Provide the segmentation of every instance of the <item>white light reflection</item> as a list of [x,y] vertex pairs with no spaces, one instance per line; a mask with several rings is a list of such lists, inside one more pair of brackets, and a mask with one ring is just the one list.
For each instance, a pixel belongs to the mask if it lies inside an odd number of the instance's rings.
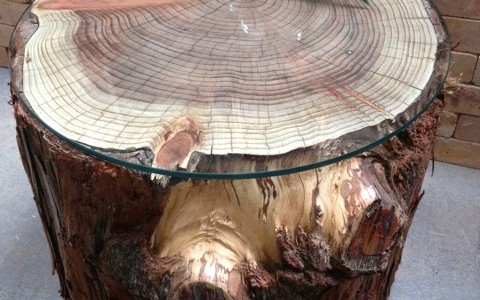
[[297,34],[297,41],[299,41],[300,43],[302,36],[302,32],[301,32]]
[[247,33],[248,33],[248,26],[243,22],[245,21],[241,20],[241,26],[244,32]]

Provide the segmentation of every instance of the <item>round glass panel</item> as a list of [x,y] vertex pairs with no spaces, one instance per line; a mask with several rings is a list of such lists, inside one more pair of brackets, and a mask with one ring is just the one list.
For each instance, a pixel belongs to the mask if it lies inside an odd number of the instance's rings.
[[38,29],[26,44],[23,71],[23,102],[39,121],[56,135],[90,155],[134,169],[155,174],[187,178],[249,178],[281,175],[324,166],[361,153],[380,144],[404,129],[428,108],[443,84],[449,53],[446,35],[435,10],[424,0],[400,1],[376,0],[367,5],[359,0],[320,1],[316,0],[209,0],[201,1],[179,0],[145,1],[54,1],[45,0],[36,2],[31,11],[38,21]]

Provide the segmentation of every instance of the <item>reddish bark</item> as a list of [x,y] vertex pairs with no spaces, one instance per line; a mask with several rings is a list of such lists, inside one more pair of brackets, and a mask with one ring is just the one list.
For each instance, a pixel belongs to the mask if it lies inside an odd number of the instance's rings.
[[[281,228],[277,233],[277,244],[281,254],[281,265],[238,266],[230,272],[227,291],[205,282],[189,282],[180,257],[160,258],[149,247],[151,236],[161,217],[170,187],[163,188],[150,179],[150,175],[134,171],[96,159],[81,152],[51,134],[28,114],[17,101],[14,95],[19,147],[26,171],[31,183],[53,256],[54,267],[60,278],[62,297],[76,299],[117,299],[142,298],[147,299],[171,297],[181,299],[227,299],[233,295],[238,299],[260,298],[277,299],[386,299],[399,263],[404,240],[414,213],[420,199],[419,192],[430,154],[436,122],[435,115],[440,104],[435,104],[428,113],[401,135],[362,155],[363,159],[382,165],[389,185],[394,186],[401,197],[400,201],[384,199],[375,202],[367,209],[351,242],[338,261],[329,251],[322,237],[298,228],[293,241]],[[400,209],[406,214],[402,227],[393,215]],[[275,193],[268,181],[260,182],[274,198]]]

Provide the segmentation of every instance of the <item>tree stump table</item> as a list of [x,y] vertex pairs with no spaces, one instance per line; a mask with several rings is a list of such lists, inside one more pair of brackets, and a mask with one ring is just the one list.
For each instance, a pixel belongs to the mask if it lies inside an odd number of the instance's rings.
[[11,43],[11,87],[18,133],[18,145],[50,246],[54,268],[60,279],[62,297],[70,299],[386,299],[400,259],[403,244],[420,196],[421,186],[431,150],[439,103],[432,104],[443,83],[448,66],[449,46],[441,20],[428,0],[372,0],[369,5],[359,0],[82,0],[36,0],[24,21],[18,25]]

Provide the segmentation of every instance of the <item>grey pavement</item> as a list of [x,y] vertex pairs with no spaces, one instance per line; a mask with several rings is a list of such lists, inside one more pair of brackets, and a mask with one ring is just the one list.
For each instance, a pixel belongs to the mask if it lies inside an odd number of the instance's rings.
[[[434,176],[427,175],[423,187],[426,193],[418,209],[407,239],[402,260],[389,300],[420,299],[480,299],[480,170],[473,169],[436,162]],[[9,104],[8,70],[0,68],[0,159],[2,166],[0,178],[0,299],[60,299],[58,292],[59,286],[57,277],[52,275],[52,266],[48,247],[29,184],[19,156],[16,144],[15,127],[12,108]]]
[[0,161],[1,165],[0,176],[0,299],[59,299],[58,292],[59,286],[57,277],[52,276],[52,265],[47,242],[42,228],[41,221],[34,202],[32,192],[21,162],[16,142],[15,125],[13,117],[13,108],[7,103],[10,99],[8,84],[9,76],[6,68],[0,68]]

